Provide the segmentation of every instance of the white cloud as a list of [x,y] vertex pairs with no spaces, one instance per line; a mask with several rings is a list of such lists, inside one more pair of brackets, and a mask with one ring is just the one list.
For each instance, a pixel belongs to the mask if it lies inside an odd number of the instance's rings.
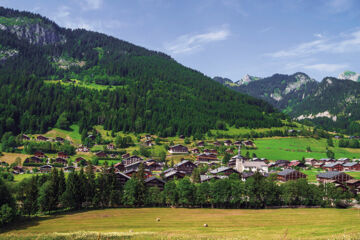
[[355,52],[360,51],[360,31],[356,31],[349,34],[344,35],[340,35],[339,37],[332,39],[322,37],[322,38],[310,42],[302,43],[292,48],[285,50],[281,50],[273,53],[265,54],[274,58],[291,57],[300,57],[312,55],[319,53],[340,53]]
[[304,69],[314,70],[322,72],[332,73],[334,72],[338,72],[342,70],[344,70],[349,67],[347,64],[326,64],[322,63],[324,64],[316,64],[303,66]]
[[165,49],[173,54],[192,53],[197,50],[202,49],[207,43],[221,41],[226,40],[230,35],[230,31],[226,28],[221,29],[204,33],[191,35],[189,34],[183,35],[177,38],[174,42],[168,43],[165,44]]
[[95,10],[100,9],[103,3],[103,0],[80,0],[79,2],[82,9],[83,10],[87,11],[88,10]]

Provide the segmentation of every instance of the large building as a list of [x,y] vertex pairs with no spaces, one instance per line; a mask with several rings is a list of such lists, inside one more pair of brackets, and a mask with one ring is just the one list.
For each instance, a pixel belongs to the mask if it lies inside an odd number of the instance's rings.
[[268,165],[264,162],[266,161],[252,161],[248,160],[241,156],[241,146],[238,146],[238,154],[231,159],[235,159],[235,169],[239,172],[241,173],[245,171],[246,172],[253,172],[268,173]]
[[306,178],[306,176],[305,174],[293,169],[285,169],[277,174],[277,179],[280,181],[285,182],[291,180],[296,180],[302,178]]

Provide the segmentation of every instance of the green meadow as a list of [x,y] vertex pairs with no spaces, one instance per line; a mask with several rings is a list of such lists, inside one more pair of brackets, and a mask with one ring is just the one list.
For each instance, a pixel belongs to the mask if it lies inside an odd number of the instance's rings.
[[[27,222],[14,224],[10,227],[4,229],[0,236],[0,240],[17,239],[360,239],[360,219],[359,210],[355,209],[268,209],[262,210],[198,209],[146,208],[134,209],[116,209],[96,210],[73,213],[39,217]],[[205,223],[209,227],[204,227]]]

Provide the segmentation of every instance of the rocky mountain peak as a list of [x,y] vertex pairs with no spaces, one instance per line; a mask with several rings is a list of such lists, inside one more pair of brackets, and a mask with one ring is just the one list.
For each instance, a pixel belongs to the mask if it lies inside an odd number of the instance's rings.
[[352,71],[346,71],[344,72],[340,74],[339,74],[338,78],[342,80],[351,80],[356,82],[360,82],[360,74]]

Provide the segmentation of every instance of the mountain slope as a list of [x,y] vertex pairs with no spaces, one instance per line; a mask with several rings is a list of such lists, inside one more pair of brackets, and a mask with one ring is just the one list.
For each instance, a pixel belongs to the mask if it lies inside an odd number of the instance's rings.
[[0,51],[13,51],[14,54],[3,54],[0,66],[0,136],[9,130],[14,133],[27,132],[43,132],[61,123],[67,124],[76,123],[80,125],[80,131],[85,132],[94,125],[101,124],[107,129],[155,133],[164,136],[179,134],[199,136],[216,127],[219,120],[231,125],[254,127],[268,127],[281,125],[280,117],[284,117],[267,103],[249,96],[238,93],[224,87],[197,71],[184,67],[165,54],[149,50],[103,34],[82,30],[71,30],[61,28],[51,21],[36,14],[0,8],[0,22],[2,26],[0,32]]

